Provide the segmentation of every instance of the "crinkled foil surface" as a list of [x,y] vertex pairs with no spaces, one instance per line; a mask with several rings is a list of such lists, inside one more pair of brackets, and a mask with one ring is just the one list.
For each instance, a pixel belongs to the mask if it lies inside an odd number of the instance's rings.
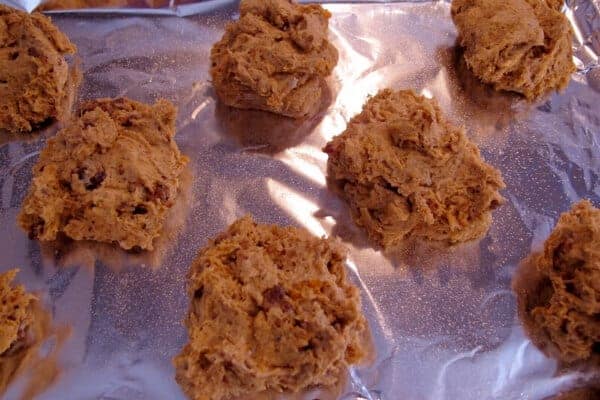
[[[557,374],[557,365],[532,345],[519,321],[510,281],[521,260],[543,243],[561,213],[583,196],[600,206],[600,70],[597,63],[600,46],[600,8],[597,1],[568,1],[566,12],[575,29],[575,51],[578,69],[565,93],[552,96],[547,102],[530,107],[511,97],[489,93],[463,75],[452,59],[456,32],[449,15],[449,2],[329,3],[331,38],[341,54],[331,80],[332,98],[327,110],[316,119],[299,124],[261,113],[231,111],[219,105],[209,82],[208,68],[210,47],[222,35],[225,22],[236,17],[236,5],[225,1],[198,2],[198,14],[186,18],[142,15],[143,11],[127,10],[128,14],[102,13],[53,14],[53,21],[76,43],[83,80],[78,100],[122,95],[149,103],[162,96],[179,105],[177,143],[190,160],[190,193],[178,219],[185,222],[182,231],[163,241],[162,253],[154,258],[96,251],[69,255],[82,249],[46,250],[16,227],[15,218],[31,179],[31,169],[54,127],[32,137],[2,137],[0,148],[0,269],[22,268],[18,279],[43,300],[57,325],[69,325],[72,331],[59,354],[61,376],[39,399],[178,399],[184,397],[174,380],[171,359],[188,339],[182,323],[188,302],[185,291],[185,274],[198,249],[240,216],[251,212],[259,222],[303,226],[316,235],[338,235],[350,247],[348,266],[353,280],[361,287],[364,309],[371,327],[376,355],[373,364],[352,369],[342,399],[422,400],[427,399],[543,399],[576,384],[582,373],[573,370]],[[411,88],[437,99],[445,112],[455,121],[466,126],[469,136],[479,145],[486,160],[501,170],[508,188],[503,193],[509,202],[494,212],[494,223],[485,239],[447,249],[412,248],[394,255],[372,249],[362,232],[352,224],[346,205],[325,186],[326,155],[321,150],[326,142],[343,131],[348,120],[359,111],[366,98],[384,87]],[[18,399],[26,383],[20,378],[5,395],[6,399]],[[23,2],[20,7],[31,10],[36,4]]]

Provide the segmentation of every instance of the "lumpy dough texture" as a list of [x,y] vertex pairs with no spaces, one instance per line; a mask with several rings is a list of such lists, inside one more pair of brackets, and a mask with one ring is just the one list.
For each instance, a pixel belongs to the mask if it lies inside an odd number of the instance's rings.
[[575,68],[572,59],[572,32],[569,22],[560,11],[563,1],[539,0],[452,0],[451,13],[459,35],[459,45],[464,48],[464,57],[468,66],[483,82],[493,85],[495,89],[520,93],[530,100],[535,100],[554,90],[561,90],[566,87]]
[[47,120],[59,117],[67,105],[67,85],[69,74],[69,68],[64,58],[64,54],[75,53],[76,49],[66,36],[57,29],[48,18],[38,13],[29,14],[0,4],[0,128],[10,132],[29,132]]
[[344,266],[345,252],[336,241],[314,237],[303,229],[256,224],[249,216],[237,221],[202,250],[191,266],[188,289],[191,300],[187,321],[189,342],[175,359],[176,379],[190,398],[197,400],[217,400],[235,398],[247,398],[264,391],[298,391],[316,385],[335,385],[345,367],[362,359],[365,354],[364,336],[366,323],[361,311],[358,289],[347,282]]
[[32,322],[32,310],[30,306],[31,302],[35,300],[35,297],[27,293],[22,285],[11,285],[18,271],[16,268],[0,274],[0,372],[3,356],[10,349],[14,350],[18,345],[19,342],[25,340],[28,328]]
[[466,136],[463,129],[452,125],[445,119],[436,103],[411,91],[393,91],[386,89],[369,99],[362,111],[350,121],[345,131],[328,143],[324,150],[329,154],[328,167],[328,179],[349,203],[354,221],[366,230],[370,238],[385,248],[399,244],[404,239],[412,236],[453,243],[473,239],[485,234],[491,222],[491,211],[504,201],[498,190],[505,187],[499,171],[483,161],[477,147]]
[[153,249],[153,240],[160,235],[167,211],[172,207],[180,186],[179,178],[187,161],[181,154],[174,140],[176,108],[167,100],[158,100],[153,106],[122,98],[89,101],[83,105],[80,115],[48,142],[33,170],[34,176],[32,184],[18,217],[18,223],[33,238],[45,241],[55,240],[61,233],[72,239],[116,243],[125,249]]
[[600,366],[600,211],[587,200],[583,200],[574,205],[569,212],[562,214],[554,230],[544,244],[544,250],[535,260],[534,264],[542,278],[538,289],[539,293],[534,293],[527,309],[535,331],[548,338],[558,351],[550,352],[562,361],[569,363],[595,358]]
[[338,53],[334,46],[327,40],[329,12],[318,5],[299,5],[288,0],[242,0],[240,7],[240,19],[228,25],[224,37],[211,49],[211,74],[217,94],[224,103],[237,108],[265,110],[291,117],[299,118],[311,115],[318,111],[323,90],[323,79],[330,74],[338,59]]

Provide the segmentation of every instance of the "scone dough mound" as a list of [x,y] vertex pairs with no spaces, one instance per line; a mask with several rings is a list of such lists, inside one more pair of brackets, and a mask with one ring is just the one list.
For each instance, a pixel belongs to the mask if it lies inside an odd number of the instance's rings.
[[264,110],[291,117],[299,118],[315,114],[321,101],[323,79],[330,74],[338,59],[338,53],[334,46],[327,40],[329,12],[318,5],[300,5],[288,0],[242,0],[240,6],[240,19],[228,25],[222,39],[212,47],[211,56],[212,67],[210,71],[218,97],[227,105],[239,108]]
[[0,4],[0,129],[12,132],[29,132],[47,120],[59,117],[67,105],[67,85],[70,70],[63,55],[75,53],[76,49],[66,36],[57,29],[48,18],[38,13],[29,14]]
[[12,283],[18,271],[17,269],[13,269],[0,274],[0,364],[2,361],[2,357],[7,351],[16,349],[20,343],[25,341],[28,329],[32,322],[32,310],[30,306],[31,302],[35,300],[34,296],[26,292],[22,285],[17,285],[13,286]]
[[191,266],[188,290],[191,300],[187,322],[189,342],[175,359],[176,379],[191,400],[217,400],[235,398],[249,398],[263,391],[298,391],[311,386],[336,384],[345,366],[359,361],[365,354],[364,344],[361,340],[367,323],[362,315],[358,290],[347,281],[344,268],[345,252],[336,241],[314,237],[304,230],[298,228],[258,225],[248,216],[237,221],[202,250]]
[[41,322],[39,316],[35,311],[37,300],[34,296],[28,293],[22,285],[16,285],[12,283],[19,269],[13,269],[0,274],[0,397],[2,397],[7,388],[22,367],[25,360],[33,347],[40,338],[39,326]]
[[171,208],[178,193],[180,184],[179,178],[187,161],[181,154],[174,140],[176,109],[168,100],[158,100],[153,106],[122,98],[89,101],[83,105],[80,115],[48,142],[33,170],[34,176],[32,184],[18,217],[18,223],[33,238],[45,241],[55,240],[60,233],[72,239],[116,243],[125,249],[153,249],[153,239],[160,235],[167,211]]
[[535,259],[534,264],[541,276],[538,293],[534,293],[526,306],[526,311],[531,319],[534,338],[549,338],[551,346],[545,346],[548,353],[567,363],[595,359],[596,366],[600,364],[600,210],[596,208],[586,199],[575,204],[569,212],[562,214],[555,228],[544,244],[544,251]]
[[463,129],[448,123],[435,102],[408,90],[396,92],[386,89],[369,99],[361,112],[350,121],[345,131],[328,143],[324,150],[329,154],[328,167],[328,180],[349,203],[354,221],[366,230],[370,238],[385,248],[396,245],[409,236],[452,243],[470,240],[484,235],[491,222],[491,211],[504,201],[498,190],[504,187],[500,172],[483,161],[477,147],[466,136]]
[[464,48],[464,57],[468,66],[483,82],[493,85],[495,89],[516,92],[523,95],[529,100],[535,100],[555,90],[561,90],[566,87],[575,68],[572,59],[572,31],[568,20],[560,11],[563,2],[554,0],[453,0],[451,10],[453,20],[457,27],[459,45]]

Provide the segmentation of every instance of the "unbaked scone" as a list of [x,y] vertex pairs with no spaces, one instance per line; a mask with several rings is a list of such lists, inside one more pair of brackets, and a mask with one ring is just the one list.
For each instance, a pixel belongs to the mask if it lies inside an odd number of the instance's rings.
[[260,392],[295,392],[318,385],[335,385],[346,366],[360,361],[366,354],[366,322],[362,314],[358,289],[348,282],[344,266],[345,251],[337,241],[313,237],[304,229],[256,224],[250,216],[237,221],[204,248],[193,263],[189,273],[188,293],[191,299],[186,323],[190,340],[174,360],[177,381],[190,398],[196,400],[223,400],[233,398],[251,398]]
[[34,239],[53,242],[61,233],[74,240],[88,240],[118,244],[124,249],[153,249],[153,240],[160,235],[167,212],[172,206],[179,191],[179,179],[187,160],[180,152],[174,139],[177,108],[167,100],[159,100],[152,106],[124,98],[92,100],[83,105],[78,116],[48,142],[33,170],[33,181],[18,218],[18,224]]
[[533,257],[531,264],[524,267],[536,269],[539,276],[533,291],[519,291],[520,312],[525,321],[525,327],[535,343],[547,353],[565,363],[586,362],[590,360],[596,365],[600,364],[600,211],[587,200],[582,200],[574,205],[570,211],[562,214],[555,228],[544,244],[543,252]]
[[246,109],[258,109],[296,118],[302,118],[316,113],[321,102],[323,79],[331,73],[338,60],[337,49],[327,40],[329,12],[318,5],[300,5],[288,0],[242,0],[240,6],[240,19],[228,25],[222,39],[214,45],[211,51],[211,75],[216,92],[221,101],[230,106]]
[[32,316],[30,304],[36,298],[32,295],[27,293],[22,285],[13,286],[12,283],[18,271],[17,269],[13,269],[0,274],[0,355],[4,355],[9,350],[20,346],[25,338],[28,329],[32,321]]
[[47,17],[39,13],[29,14],[0,4],[0,129],[14,133],[31,131],[48,120],[55,119],[62,115],[68,105],[68,87],[69,67],[63,55],[75,53],[76,48],[63,33],[58,30]]
[[555,0],[452,0],[452,18],[458,29],[458,44],[464,48],[464,57],[467,64],[474,74],[484,82],[493,85],[494,89],[516,92],[521,94],[531,101],[535,100],[555,90],[561,90],[566,87],[575,68],[572,59],[572,30],[568,20],[560,11],[563,2]]
[[34,322],[33,303],[37,299],[32,295],[27,293],[22,285],[13,285],[12,283],[18,271],[16,268],[0,274],[0,395],[4,392],[20,365],[23,358],[22,353],[33,341],[31,328]]
[[352,119],[344,132],[328,143],[324,150],[329,156],[327,172],[330,184],[348,201],[354,221],[365,229],[370,238],[384,248],[394,246],[410,236],[452,243],[470,240],[484,235],[491,224],[491,211],[505,201],[498,191],[505,187],[500,172],[485,162],[481,157],[477,146],[466,137],[464,130],[448,122],[435,102],[408,90],[394,91],[385,89],[367,101],[362,112]]

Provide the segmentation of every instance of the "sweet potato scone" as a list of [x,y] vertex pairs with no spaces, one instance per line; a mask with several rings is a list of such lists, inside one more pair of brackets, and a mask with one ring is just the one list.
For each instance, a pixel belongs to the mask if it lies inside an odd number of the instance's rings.
[[308,116],[316,112],[321,102],[323,79],[331,73],[338,60],[337,49],[327,40],[330,13],[318,5],[300,5],[288,0],[242,0],[240,4],[240,19],[228,25],[222,39],[211,50],[211,75],[216,92],[221,101],[230,106],[246,109],[259,109],[296,118]]
[[23,350],[30,345],[33,339],[30,329],[34,321],[32,303],[36,300],[34,296],[26,292],[22,285],[11,285],[18,271],[17,268],[0,274],[0,396],[4,391],[19,367],[22,359]]
[[188,290],[191,301],[186,323],[190,340],[174,360],[177,381],[189,397],[196,400],[217,400],[235,398],[249,398],[261,392],[297,391],[317,385],[335,385],[347,365],[360,361],[366,354],[364,339],[366,322],[362,314],[358,289],[347,281],[344,264],[345,256],[343,248],[333,240],[316,238],[303,229],[256,224],[250,216],[237,221],[202,250],[190,268]]
[[361,112],[350,121],[345,131],[328,143],[324,150],[328,155],[328,181],[349,203],[354,221],[365,229],[370,238],[385,248],[396,245],[408,237],[418,237],[451,243],[466,241],[484,235],[491,223],[491,211],[505,201],[498,191],[505,187],[500,172],[488,164],[481,157],[478,148],[466,136],[464,130],[448,122],[435,102],[408,90],[396,91],[386,89],[369,99]]
[[80,115],[48,142],[33,170],[34,176],[32,184],[18,217],[18,223],[32,238],[44,241],[53,241],[61,234],[76,240],[88,240],[118,244],[125,249],[153,249],[153,240],[160,235],[167,212],[172,206],[179,190],[179,179],[187,160],[180,152],[174,139],[176,108],[167,100],[158,100],[153,106],[123,98],[88,101],[80,110]]
[[600,366],[600,285],[600,210],[596,208],[587,200],[582,200],[574,205],[570,211],[562,214],[555,228],[544,244],[543,252],[533,257],[533,262],[525,267],[535,268],[541,276],[534,290],[519,292],[520,310],[525,321],[525,325],[535,343],[550,355],[566,363],[591,361]]
[[76,48],[63,33],[58,30],[47,17],[38,13],[30,14],[0,4],[0,129],[15,133],[31,131],[48,120],[58,118],[68,105],[68,89],[69,67],[63,55],[75,53]]
[[529,100],[534,100],[556,90],[560,90],[566,87],[575,68],[572,59],[572,32],[568,19],[559,11],[564,1],[558,0],[453,0],[451,10],[453,20],[457,27],[459,37],[458,44],[464,48],[464,57],[468,66],[483,82],[493,85],[495,89],[516,92],[523,95]]
[[32,321],[32,316],[30,304],[36,297],[27,293],[22,285],[13,286],[12,283],[18,271],[16,268],[0,274],[0,355],[3,355],[11,349],[13,350],[23,344],[28,329]]

